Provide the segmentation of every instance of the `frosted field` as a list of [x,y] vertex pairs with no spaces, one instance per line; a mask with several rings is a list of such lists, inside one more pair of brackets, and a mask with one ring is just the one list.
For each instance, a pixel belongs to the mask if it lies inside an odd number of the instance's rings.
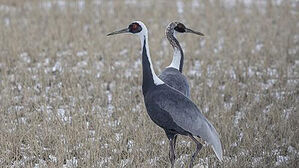
[[[149,1],[145,0],[107,1],[101,0],[81,1],[35,1],[4,0],[0,2],[0,166],[6,167],[169,167],[168,150],[168,142],[163,130],[157,127],[146,114],[141,88],[141,63],[139,38],[128,35],[121,35],[113,37],[106,37],[107,33],[125,27],[134,20],[142,20],[149,29],[149,44],[155,71],[159,73],[171,62],[172,50],[164,35],[164,30],[170,21],[177,20],[191,28],[205,33],[205,38],[186,34],[177,36],[185,53],[184,73],[190,81],[191,97],[219,132],[224,151],[224,161],[220,164],[210,146],[204,145],[196,160],[194,167],[223,167],[227,168],[254,167],[299,167],[299,115],[298,111],[299,97],[299,26],[298,1],[294,0],[277,1],[229,0],[218,1],[184,0],[169,1],[163,0]],[[178,136],[176,167],[186,167],[196,145],[186,137]]]

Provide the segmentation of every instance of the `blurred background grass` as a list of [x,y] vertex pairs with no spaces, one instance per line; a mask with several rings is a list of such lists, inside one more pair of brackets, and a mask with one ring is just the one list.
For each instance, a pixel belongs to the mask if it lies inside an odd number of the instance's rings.
[[[298,49],[299,37],[298,2],[294,0],[276,1],[228,1],[179,0],[173,1],[160,0],[148,1],[144,0],[108,1],[101,0],[82,1],[64,1],[30,0],[32,1],[2,0],[0,5],[0,164],[4,167],[168,167],[168,141],[163,131],[154,124],[146,114],[141,91],[141,80],[140,45],[138,38],[125,35],[106,38],[107,33],[125,27],[134,20],[142,20],[149,29],[149,41],[154,67],[159,74],[170,62],[173,50],[164,36],[164,30],[170,21],[180,21],[192,29],[203,32],[206,36],[201,38],[190,35],[178,35],[185,52],[184,73],[190,81],[192,100],[201,108],[203,113],[214,125],[220,135],[224,151],[224,163],[219,162],[210,147],[204,146],[195,162],[197,167],[298,167],[298,134],[298,98],[299,71]],[[176,167],[186,167],[195,146],[187,137],[178,137],[178,143]]]

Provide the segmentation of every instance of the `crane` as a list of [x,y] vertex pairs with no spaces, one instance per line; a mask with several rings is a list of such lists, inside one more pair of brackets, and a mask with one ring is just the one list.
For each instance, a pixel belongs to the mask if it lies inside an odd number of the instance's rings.
[[148,31],[144,23],[140,21],[134,21],[126,28],[108,34],[108,36],[125,33],[130,33],[138,35],[141,43],[142,53],[142,68],[143,74],[142,91],[147,112],[152,121],[164,130],[169,140],[170,148],[169,156],[172,168],[174,167],[175,160],[174,145],[174,136],[178,134],[190,137],[196,144],[196,149],[191,158],[189,167],[192,167],[195,158],[203,146],[195,137],[201,138],[209,144],[211,144],[214,151],[218,159],[222,161],[222,148],[218,133],[214,127],[206,118],[199,109],[190,99],[180,92],[168,85],[159,78],[154,71],[149,51],[148,36]]
[[167,27],[165,33],[168,40],[172,46],[174,50],[173,58],[171,64],[163,70],[159,77],[163,81],[170,86],[173,87],[188,97],[190,97],[190,91],[188,82],[186,78],[182,73],[183,69],[184,58],[184,54],[182,49],[177,39],[176,38],[176,33],[192,33],[197,35],[204,36],[204,34],[200,32],[192,30],[186,27],[183,23],[177,22],[171,22]]
[[[170,23],[167,27],[165,31],[165,34],[174,51],[173,58],[171,64],[163,70],[159,77],[163,81],[170,86],[176,89],[182,93],[186,96],[190,98],[190,89],[189,84],[186,77],[182,74],[183,68],[184,58],[184,54],[179,42],[178,41],[176,37],[176,33],[192,33],[197,35],[204,36],[204,34],[202,33],[188,28],[182,23],[174,21]],[[174,137],[174,149],[176,145],[177,136],[176,134]]]

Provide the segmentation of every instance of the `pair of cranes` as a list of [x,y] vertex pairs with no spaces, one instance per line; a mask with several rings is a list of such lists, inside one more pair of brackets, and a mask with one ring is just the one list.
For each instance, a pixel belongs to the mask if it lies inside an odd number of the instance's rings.
[[171,167],[174,167],[175,157],[175,147],[177,136],[178,134],[188,136],[195,142],[197,146],[195,151],[191,158],[189,167],[192,167],[195,158],[203,146],[195,137],[201,138],[211,145],[218,159],[222,161],[222,148],[218,133],[214,127],[206,118],[195,104],[190,100],[190,89],[186,77],[182,74],[184,57],[182,49],[178,41],[175,36],[175,33],[192,33],[203,36],[203,34],[192,30],[185,27],[184,24],[177,22],[173,22],[169,24],[166,30],[166,34],[167,38],[174,49],[174,55],[171,63],[158,77],[153,68],[149,50],[148,37],[148,31],[144,23],[140,21],[134,21],[127,28],[107,34],[107,36],[124,33],[130,33],[138,35],[141,42],[142,58],[143,78],[142,89],[146,108],[148,114],[154,123],[161,127],[165,132],[169,140],[170,149],[169,154],[171,165]]

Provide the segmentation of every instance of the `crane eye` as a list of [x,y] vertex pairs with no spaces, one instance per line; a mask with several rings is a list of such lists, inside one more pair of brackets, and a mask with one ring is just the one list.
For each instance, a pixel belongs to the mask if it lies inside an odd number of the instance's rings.
[[182,24],[181,23],[177,24],[177,26],[173,29],[181,33],[185,32],[185,26]]
[[136,24],[132,24],[132,28],[133,30],[137,29],[138,25]]
[[129,31],[132,33],[137,33],[141,31],[142,29],[142,28],[139,24],[135,22],[135,23],[130,24],[129,27]]

